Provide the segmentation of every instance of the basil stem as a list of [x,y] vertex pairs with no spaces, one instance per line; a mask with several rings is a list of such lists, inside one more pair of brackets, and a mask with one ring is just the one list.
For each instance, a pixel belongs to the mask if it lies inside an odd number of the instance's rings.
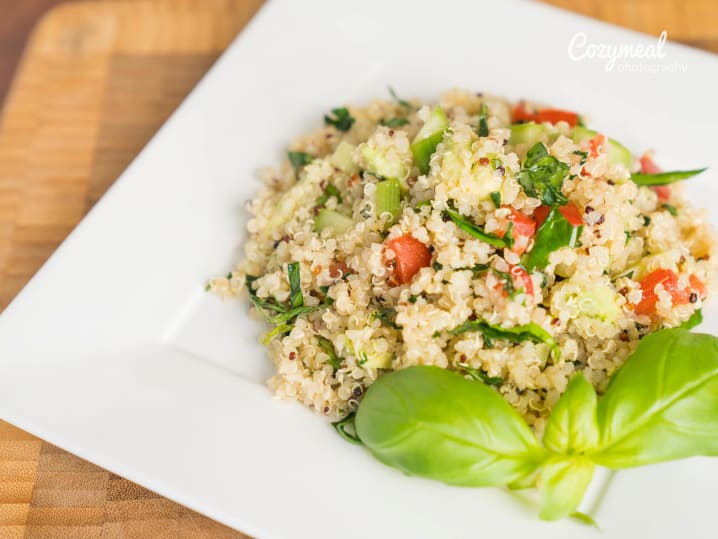
[[362,442],[356,433],[355,420],[355,413],[354,411],[341,420],[332,423],[332,425],[340,436],[350,443],[357,445],[362,445]]

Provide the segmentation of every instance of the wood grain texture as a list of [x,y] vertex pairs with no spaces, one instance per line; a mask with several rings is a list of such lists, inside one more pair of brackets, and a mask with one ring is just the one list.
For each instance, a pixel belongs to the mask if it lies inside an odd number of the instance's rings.
[[[261,0],[130,0],[63,4],[47,15],[35,29],[12,87],[0,125],[0,309],[4,308],[122,171],[256,10]],[[0,534],[1,538],[164,537],[246,537],[0,421]],[[718,3],[713,0],[549,0],[552,4],[655,35],[666,29],[671,39],[718,51]]]

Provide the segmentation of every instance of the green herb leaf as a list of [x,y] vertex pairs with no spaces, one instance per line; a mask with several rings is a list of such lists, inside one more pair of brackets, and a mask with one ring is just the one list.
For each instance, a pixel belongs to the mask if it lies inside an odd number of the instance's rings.
[[569,171],[569,165],[560,161],[554,157],[549,155],[548,150],[544,144],[539,142],[529,149],[521,171],[516,179],[528,196],[539,198],[544,205],[566,205],[567,199],[561,192],[563,183]]
[[332,425],[340,436],[350,443],[357,445],[363,445],[356,433],[355,420],[355,412],[352,412],[343,419],[332,423]]
[[660,206],[667,211],[674,217],[678,216],[678,212],[675,206],[665,203]]
[[464,364],[457,364],[457,368],[458,367],[465,373],[469,375],[473,380],[483,383],[490,386],[500,387],[505,383],[504,379],[500,377],[492,377],[482,370],[474,368]]
[[335,126],[338,131],[346,132],[350,130],[355,120],[350,114],[347,108],[343,107],[341,108],[333,108],[330,115],[325,115],[324,120],[326,124]]
[[597,397],[594,388],[581,373],[577,373],[570,381],[566,390],[554,407],[547,422],[543,437],[544,447],[552,452],[568,455],[582,454],[597,448],[599,436],[596,413]]
[[478,126],[477,133],[479,137],[487,137],[489,134],[489,129],[487,124],[487,120],[488,112],[487,107],[485,103],[481,103],[479,111],[479,122]]
[[490,197],[495,207],[498,208],[501,206],[502,200],[501,194],[499,191],[495,191],[490,193]]
[[372,315],[373,318],[381,321],[385,325],[394,329],[400,329],[402,328],[395,323],[396,314],[396,310],[392,308],[385,309],[379,309],[375,311]]
[[696,334],[678,328],[662,330],[643,337],[635,351],[613,378],[598,405],[598,421],[600,433],[600,446],[591,456],[597,464],[613,468],[624,468],[699,455],[718,456],[718,349],[718,338],[704,334]]
[[413,110],[414,106],[409,102],[399,97],[391,86],[388,86],[388,90],[392,98],[401,106],[409,110]]
[[520,415],[493,389],[466,379],[458,373],[431,366],[415,366],[387,373],[370,386],[357,411],[355,423],[358,436],[378,460],[407,474],[430,478],[454,485],[471,486],[503,485],[524,478],[535,471],[543,458],[543,451],[534,434]]
[[299,262],[293,262],[287,265],[287,271],[290,287],[290,307],[291,309],[303,306],[304,305],[303,296],[301,288],[300,275],[300,267]]
[[315,311],[320,309],[323,306],[297,306],[268,319],[271,324],[277,325],[290,324],[298,317]]
[[563,216],[557,207],[553,207],[550,211],[545,220],[538,229],[533,247],[526,257],[524,263],[528,272],[532,272],[535,269],[542,269],[549,263],[549,254],[558,249],[565,246],[574,247],[576,246],[582,230],[582,226],[574,226]]
[[481,240],[488,244],[498,248],[507,247],[507,242],[502,238],[485,232],[479,227],[455,210],[448,207],[443,213],[444,215],[448,217],[462,230],[473,237]]
[[457,335],[468,332],[480,331],[483,335],[485,341],[489,347],[494,339],[505,340],[515,343],[519,343],[529,341],[548,344],[552,349],[557,359],[560,357],[560,351],[558,345],[552,336],[543,328],[534,322],[524,325],[507,328],[490,324],[484,321],[478,320],[469,320],[449,331],[450,335]]
[[310,163],[315,159],[314,156],[304,152],[294,151],[289,151],[287,155],[292,166],[297,170],[302,167]]
[[263,299],[258,297],[253,287],[253,282],[259,278],[251,275],[246,275],[245,280],[245,285],[251,301],[263,317],[269,322],[271,321],[271,317],[266,312],[267,310],[276,312],[277,313],[285,313],[287,308],[277,303],[274,298]]
[[320,206],[324,206],[329,199],[329,198],[334,197],[337,199],[337,203],[342,204],[342,198],[339,190],[332,184],[328,183],[324,189],[322,195],[316,199],[316,204]]
[[543,463],[540,474],[539,487],[541,494],[541,505],[540,518],[549,521],[556,520],[573,514],[580,503],[586,490],[592,479],[595,467],[594,463],[587,457],[574,457],[554,456]]
[[697,326],[702,323],[703,317],[701,309],[697,309],[690,317],[689,319],[682,323],[679,327],[683,329],[689,330]]
[[649,174],[633,173],[631,176],[631,180],[638,185],[647,186],[657,186],[670,184],[679,181],[687,179],[704,172],[708,168],[703,168],[685,171],[678,171],[662,172],[654,174]]
[[321,336],[317,336],[319,346],[329,357],[327,363],[333,367],[335,371],[339,369],[344,358],[338,356],[335,349],[333,344],[330,340],[326,338]]
[[409,120],[405,118],[397,117],[387,119],[381,119],[379,123],[384,126],[392,128],[399,127],[409,124]]

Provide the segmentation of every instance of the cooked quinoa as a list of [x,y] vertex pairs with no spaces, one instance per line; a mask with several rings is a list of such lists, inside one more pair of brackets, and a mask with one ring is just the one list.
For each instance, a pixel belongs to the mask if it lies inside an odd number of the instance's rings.
[[[263,186],[247,208],[251,212],[244,258],[227,277],[213,279],[209,286],[220,295],[240,298],[250,290],[266,319],[299,306],[298,315],[278,321],[264,340],[277,372],[268,383],[279,397],[295,399],[331,418],[341,418],[355,409],[367,387],[383,373],[413,365],[437,365],[493,385],[538,432],[575,371],[581,371],[600,393],[645,334],[685,323],[705,302],[714,270],[714,238],[705,213],[684,200],[680,183],[656,189],[635,184],[630,176],[640,168],[637,158],[612,159],[612,142],[602,136],[580,139],[570,121],[537,123],[528,143],[511,133],[517,105],[503,99],[452,89],[431,104],[380,99],[363,108],[349,106],[329,112],[324,126],[293,141],[290,160],[261,172]],[[530,147],[539,141],[565,174],[557,188],[561,211],[547,216],[546,202],[522,180]],[[412,146],[423,125],[435,119],[438,105],[448,121],[422,175]],[[553,217],[576,236],[554,250],[538,245],[542,221]],[[378,197],[381,182],[398,181],[401,187],[392,212]],[[530,257],[542,247],[548,254],[543,264]],[[466,222],[481,232],[477,236],[459,227]],[[290,272],[297,271],[293,287]]]

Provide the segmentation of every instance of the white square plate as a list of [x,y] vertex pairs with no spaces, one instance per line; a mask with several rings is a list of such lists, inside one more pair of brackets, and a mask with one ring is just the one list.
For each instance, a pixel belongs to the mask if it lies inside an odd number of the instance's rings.
[[[651,147],[665,167],[713,166],[712,171],[690,181],[689,188],[706,207],[717,198],[715,137],[718,60],[710,55],[668,43],[664,58],[627,61],[634,64],[685,66],[666,72],[605,71],[603,59],[570,60],[568,46],[575,32],[585,32],[590,43],[651,44],[657,40],[536,4],[513,1],[486,3],[459,0],[403,3],[372,0],[360,2],[271,0],[140,155],[0,318],[0,417],[85,458],[230,525],[260,537],[310,538],[351,537],[473,537],[495,533],[504,537],[561,538],[592,537],[598,532],[570,521],[547,524],[505,492],[497,489],[462,489],[400,475],[339,438],[323,420],[297,405],[274,400],[263,384],[271,368],[257,339],[262,327],[246,318],[247,304],[221,302],[203,291],[204,280],[231,267],[244,236],[243,202],[256,192],[255,169],[278,161],[292,137],[315,126],[329,107],[385,95],[389,83],[403,94],[431,98],[447,87],[461,86],[516,98],[529,97],[592,115],[595,124],[637,152]],[[607,537],[710,537],[715,511],[714,485],[718,482],[718,459],[696,459],[617,474],[594,514]],[[718,310],[711,308],[703,329],[718,334]]]

